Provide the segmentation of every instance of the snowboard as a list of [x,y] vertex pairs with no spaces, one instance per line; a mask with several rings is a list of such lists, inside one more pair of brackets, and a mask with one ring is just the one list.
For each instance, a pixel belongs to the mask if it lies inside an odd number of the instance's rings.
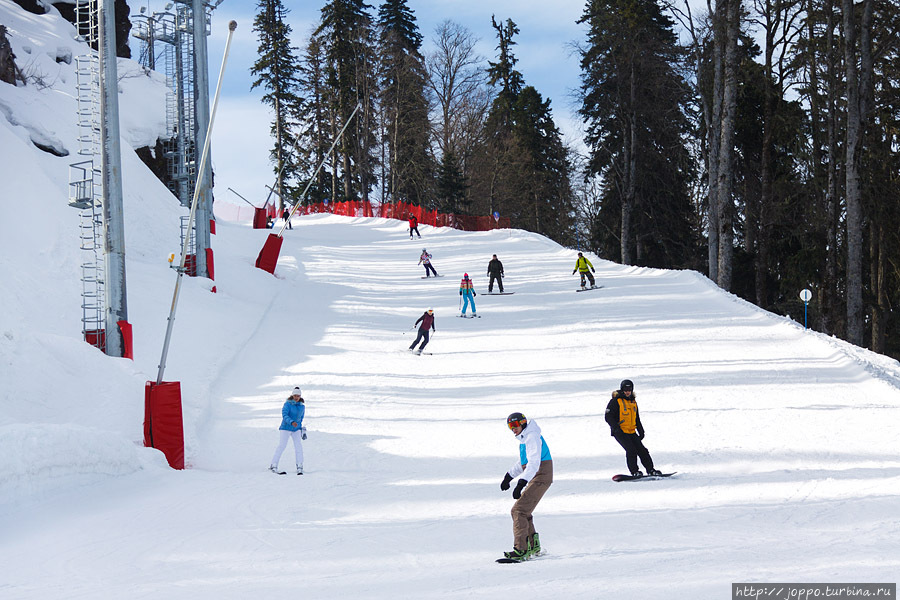
[[443,275],[438,274],[440,275],[428,276],[422,276],[421,279],[427,279],[441,277],[445,276]]
[[601,285],[593,287],[584,289],[580,288],[575,290],[577,292],[581,292],[593,290],[598,289],[602,289],[604,286]]
[[488,292],[483,295],[511,295],[515,293],[516,292],[500,292],[496,293],[492,292]]
[[522,560],[513,559],[504,557],[495,560],[495,562],[502,564],[520,563],[532,560],[545,554],[544,549],[542,551],[536,554],[529,555],[528,557]]
[[457,317],[462,318],[481,318],[481,316],[479,315],[465,315],[459,314],[461,315],[457,315]]
[[670,477],[678,472],[673,472],[671,473],[665,473],[661,475],[645,475],[641,477],[636,477],[631,475],[621,474],[613,475],[612,480],[617,482],[626,481],[654,480]]

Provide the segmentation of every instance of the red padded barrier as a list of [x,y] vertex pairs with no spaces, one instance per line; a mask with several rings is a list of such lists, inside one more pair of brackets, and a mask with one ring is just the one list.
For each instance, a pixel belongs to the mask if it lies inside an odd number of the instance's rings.
[[133,360],[134,359],[133,350],[133,338],[132,325],[123,319],[116,322],[121,332],[123,341],[124,349],[123,357]]
[[216,222],[214,219],[210,219],[210,233],[213,235],[217,234],[216,233]]
[[263,247],[260,252],[255,264],[259,268],[273,274],[276,266],[283,240],[283,238],[275,234],[269,234]]
[[180,382],[166,382],[158,383],[147,381],[145,388],[144,446],[158,449],[163,452],[170,466],[174,469],[184,469],[184,444],[182,410]]
[[205,248],[208,275],[208,279],[215,280],[214,273],[214,265],[213,252],[212,248]]
[[253,223],[253,229],[267,229],[267,214],[266,208],[255,208],[254,212]]

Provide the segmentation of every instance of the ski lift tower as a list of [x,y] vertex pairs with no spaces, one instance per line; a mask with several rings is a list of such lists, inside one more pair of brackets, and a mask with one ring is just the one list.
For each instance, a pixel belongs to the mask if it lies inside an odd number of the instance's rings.
[[140,56],[143,64],[149,68],[156,68],[156,48],[162,44],[162,57],[169,90],[166,112],[168,140],[164,144],[167,160],[170,189],[184,207],[190,207],[196,186],[201,185],[194,228],[192,232],[182,231],[182,236],[190,236],[189,252],[195,259],[190,269],[191,274],[210,277],[207,255],[210,247],[210,235],[212,215],[212,176],[209,171],[197,182],[196,150],[203,147],[209,120],[209,86],[207,37],[210,32],[211,12],[224,0],[174,0],[165,5],[165,11],[147,15],[143,13],[134,17],[135,30],[133,35],[142,41]]
[[81,210],[81,247],[86,253],[82,265],[83,297],[83,332],[86,340],[111,356],[131,356],[130,343],[124,338],[130,329],[127,320],[122,174],[119,125],[117,61],[116,53],[114,0],[76,0],[76,18],[79,36],[88,44],[87,53],[76,57],[76,91],[80,162],[71,164],[69,172],[70,205]]

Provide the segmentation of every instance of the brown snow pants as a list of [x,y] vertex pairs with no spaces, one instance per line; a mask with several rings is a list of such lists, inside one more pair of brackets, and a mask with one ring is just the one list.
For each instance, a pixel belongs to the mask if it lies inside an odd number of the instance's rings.
[[553,479],[553,464],[551,460],[541,462],[538,472],[526,486],[520,497],[514,504],[511,511],[514,535],[514,548],[527,551],[528,545],[528,540],[535,532],[532,515],[534,510],[552,483]]

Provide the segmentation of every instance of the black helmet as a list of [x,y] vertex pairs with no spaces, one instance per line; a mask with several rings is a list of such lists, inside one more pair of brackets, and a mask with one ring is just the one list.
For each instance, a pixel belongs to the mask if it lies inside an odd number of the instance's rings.
[[508,416],[507,423],[509,428],[512,429],[513,427],[520,426],[524,429],[527,425],[527,419],[522,413],[518,412],[514,412]]
[[634,389],[634,385],[632,381],[627,379],[621,382],[620,386],[620,390],[624,392],[627,391],[633,391]]

